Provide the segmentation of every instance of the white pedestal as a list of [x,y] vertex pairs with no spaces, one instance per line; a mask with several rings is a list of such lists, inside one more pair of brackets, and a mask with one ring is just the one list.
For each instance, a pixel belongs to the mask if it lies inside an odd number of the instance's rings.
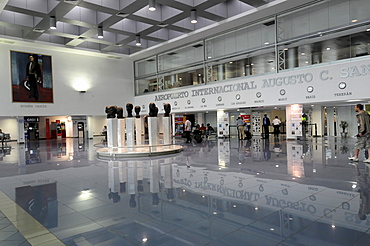
[[136,140],[136,144],[137,146],[141,146],[142,144],[142,122],[141,118],[135,118],[136,132],[135,130]]
[[[148,117],[148,124],[149,142],[149,146],[155,146],[159,145],[158,128],[158,121],[157,117]],[[151,148],[154,150],[155,150],[155,147]]]
[[164,145],[168,145],[172,144],[171,124],[171,118],[169,117],[163,117],[163,143]]
[[118,147],[122,147],[125,146],[125,142],[126,128],[126,119],[118,119],[118,131],[117,135],[118,133],[117,139],[118,137]]
[[106,120],[107,130],[107,144],[108,148],[118,147],[117,130],[117,119],[115,118],[110,118]]
[[126,128],[127,142],[127,146],[129,147],[133,147],[134,145],[134,128],[135,118],[126,118]]

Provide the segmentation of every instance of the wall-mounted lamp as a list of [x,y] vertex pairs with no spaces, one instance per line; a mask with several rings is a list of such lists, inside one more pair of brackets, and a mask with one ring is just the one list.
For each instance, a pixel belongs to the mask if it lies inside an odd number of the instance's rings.
[[149,11],[155,11],[156,9],[155,4],[155,0],[149,0]]
[[136,35],[136,46],[141,46],[141,40],[140,35]]
[[57,29],[56,24],[56,20],[55,16],[51,16],[50,19],[50,29]]
[[98,37],[99,39],[103,39],[103,28],[102,27],[98,27]]
[[192,9],[191,12],[191,17],[190,15],[191,19],[191,23],[193,24],[196,24],[197,22],[197,13],[195,9]]

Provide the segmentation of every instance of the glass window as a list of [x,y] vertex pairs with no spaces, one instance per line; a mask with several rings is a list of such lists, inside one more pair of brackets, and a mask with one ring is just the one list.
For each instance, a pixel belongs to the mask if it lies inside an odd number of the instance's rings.
[[168,53],[159,55],[158,58],[159,59],[158,64],[158,70],[160,71],[164,71],[172,69],[177,69],[182,66],[185,66],[191,64],[202,62],[204,57],[203,46],[203,41],[201,41],[191,45],[175,50],[169,51]]
[[147,75],[154,74],[157,72],[156,65],[156,56],[148,58],[145,60],[135,62],[135,77],[141,77]]

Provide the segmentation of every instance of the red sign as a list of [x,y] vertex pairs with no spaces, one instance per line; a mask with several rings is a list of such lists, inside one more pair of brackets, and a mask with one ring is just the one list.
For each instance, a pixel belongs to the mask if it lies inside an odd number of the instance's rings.
[[249,115],[240,115],[242,118],[244,122],[249,123],[251,122],[251,116]]

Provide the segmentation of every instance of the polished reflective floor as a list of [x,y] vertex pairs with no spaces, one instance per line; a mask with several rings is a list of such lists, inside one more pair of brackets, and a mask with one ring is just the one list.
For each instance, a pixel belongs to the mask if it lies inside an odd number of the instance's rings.
[[[95,144],[102,140],[98,137],[90,140],[74,139],[36,141],[21,145],[11,142],[0,150],[0,245],[193,245],[369,245],[370,239],[370,210],[370,193],[369,178],[366,165],[361,160],[357,165],[348,161],[354,145],[355,138],[314,138],[298,141],[286,141],[284,137],[276,138],[272,136],[268,140],[255,137],[251,140],[223,139],[204,139],[202,143],[183,144],[185,149],[179,154],[148,158],[97,160]],[[175,139],[179,143],[184,143],[184,139]]]

